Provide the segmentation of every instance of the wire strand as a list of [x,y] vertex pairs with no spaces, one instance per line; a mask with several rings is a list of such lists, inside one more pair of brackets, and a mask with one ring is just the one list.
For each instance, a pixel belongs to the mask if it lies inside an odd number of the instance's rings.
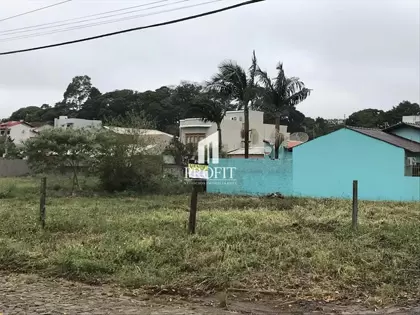
[[15,18],[32,13],[47,9],[48,8],[54,7],[71,1],[73,0],[66,0],[61,2],[47,6],[42,7],[37,9],[26,12],[12,16],[6,18],[0,19],[0,23],[1,22]]
[[[226,0],[213,0],[209,1],[192,5],[188,5],[172,9],[169,9],[151,13],[116,19],[108,21],[99,22],[71,27],[42,33],[37,33],[25,35],[14,37],[0,38],[0,42],[7,42],[21,39],[38,37],[48,35],[54,34],[76,30],[81,29],[104,25],[124,21],[145,17],[166,13],[182,10],[195,7],[213,3],[220,2]],[[191,0],[181,0],[173,4],[185,2]]]
[[110,33],[103,34],[95,36],[85,38],[48,45],[29,48],[11,51],[4,52],[0,52],[0,56],[3,55],[8,55],[26,52],[39,50],[62,46],[104,38],[130,32],[163,26],[174,24],[211,15],[245,6],[256,3],[261,2],[266,0],[250,0],[248,1],[222,8],[202,13],[168,21],[149,25],[132,28]]
[[[82,16],[79,17],[62,20],[34,25],[18,28],[0,31],[0,34],[4,34],[9,35],[17,33],[21,33],[18,31],[25,31],[30,32],[32,28],[33,29],[39,29],[43,26],[52,25],[60,23],[72,21],[76,21],[82,19],[98,16],[107,14],[112,13],[128,10],[140,7],[145,7],[145,6],[171,1],[169,0],[158,0],[160,1],[156,1],[148,3],[124,8],[115,10],[107,11],[99,13]],[[129,13],[134,11],[129,12],[118,13],[122,15]],[[78,23],[83,21],[77,21],[79,22],[75,22],[73,23]],[[56,25],[54,26],[58,26],[60,25]]]
[[[132,13],[145,11],[161,7],[163,7],[189,1],[193,1],[191,0],[181,0],[176,2],[162,5],[159,5],[143,9],[130,11],[128,12],[115,14],[102,17],[98,17],[93,19],[88,19],[75,22],[60,24],[54,26],[50,26],[42,27],[36,29],[33,31],[39,30],[53,28],[63,26],[80,23],[93,21],[115,16]],[[20,33],[33,32],[31,31],[16,31],[18,32],[14,32],[6,34],[4,35],[10,35]],[[126,17],[128,18],[122,18],[123,20],[126,19],[130,19],[130,17]],[[85,24],[88,25],[96,25],[94,24]],[[104,24],[108,24],[105,21],[104,22]],[[6,37],[5,39],[7,39],[10,37]],[[0,36],[5,36],[3,35],[0,34]]]

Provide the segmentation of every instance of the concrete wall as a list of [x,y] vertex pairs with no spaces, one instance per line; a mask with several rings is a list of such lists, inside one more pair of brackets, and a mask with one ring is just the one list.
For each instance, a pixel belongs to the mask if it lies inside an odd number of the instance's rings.
[[391,133],[401,137],[403,137],[410,140],[415,141],[420,143],[420,129],[418,129],[407,127],[403,127],[399,128],[390,132]]
[[295,148],[293,154],[293,177],[294,195],[299,196],[318,197],[351,198],[352,194],[352,180],[359,180],[359,198],[367,200],[387,200],[420,201],[420,178],[404,176],[405,154],[404,150],[381,141],[360,134],[348,129],[342,129],[328,135],[321,137]]
[[[286,195],[292,195],[293,191],[292,156],[290,154],[282,160],[254,159],[219,159],[219,164],[210,164],[211,168],[220,167],[227,169],[234,166],[232,179],[228,179],[220,178],[208,180],[207,185],[207,192],[214,193],[232,194],[241,195],[264,195],[277,192]],[[227,177],[229,177],[229,171],[226,171]]]
[[28,175],[30,173],[30,169],[29,168],[26,160],[22,160],[18,159],[14,160],[11,160],[0,158],[0,177],[15,177]]

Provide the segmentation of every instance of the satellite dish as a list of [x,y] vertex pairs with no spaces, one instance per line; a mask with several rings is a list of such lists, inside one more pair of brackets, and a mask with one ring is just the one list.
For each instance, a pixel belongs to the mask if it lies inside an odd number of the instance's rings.
[[293,141],[298,141],[303,143],[308,141],[309,139],[309,135],[303,132],[295,132],[290,135],[290,140]]

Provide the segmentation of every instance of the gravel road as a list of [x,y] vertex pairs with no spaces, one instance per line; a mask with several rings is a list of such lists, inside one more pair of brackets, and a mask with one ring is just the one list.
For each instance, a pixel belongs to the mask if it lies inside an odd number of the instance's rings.
[[65,314],[85,315],[119,314],[164,315],[168,314],[175,315],[213,315],[246,314],[266,315],[279,314],[366,314],[420,314],[420,307],[408,309],[385,309],[374,312],[369,310],[347,306],[337,306],[331,305],[319,307],[309,306],[299,309],[299,307],[292,309],[276,308],[274,304],[266,303],[259,304],[248,302],[232,301],[228,306],[228,310],[218,307],[216,302],[209,299],[194,299],[186,300],[178,297],[158,297],[136,293],[124,289],[105,285],[99,286],[94,286],[57,279],[42,278],[36,275],[0,274],[0,315]]

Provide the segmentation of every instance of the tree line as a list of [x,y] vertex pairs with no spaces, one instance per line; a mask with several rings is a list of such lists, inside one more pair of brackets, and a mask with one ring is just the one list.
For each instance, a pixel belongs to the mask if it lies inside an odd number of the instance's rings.
[[[286,76],[281,62],[277,64],[275,77],[272,78],[258,66],[255,51],[251,59],[251,65],[246,68],[230,60],[221,63],[213,77],[203,84],[184,81],[175,86],[163,86],[155,90],[137,91],[128,89],[118,90],[103,93],[93,85],[90,77],[86,75],[74,77],[63,94],[63,99],[52,105],[30,106],[20,108],[5,120],[24,120],[28,122],[51,123],[56,117],[64,115],[69,117],[107,121],[115,117],[126,117],[134,113],[140,114],[153,122],[157,129],[174,135],[178,134],[178,120],[196,116],[214,122],[219,126],[228,110],[244,109],[244,135],[245,145],[248,143],[249,129],[248,111],[251,109],[263,111],[265,123],[274,123],[277,131],[280,124],[288,125],[289,132],[306,131],[311,139],[319,137],[342,127],[343,122],[325,119],[321,117],[313,118],[307,117],[296,108],[298,104],[310,96],[311,91],[299,78]],[[387,111],[370,108],[355,112],[346,119],[345,124],[353,126],[372,128],[381,128],[400,122],[402,116],[420,114],[420,104],[404,101]],[[279,133],[276,138],[275,152],[277,153],[281,136]],[[245,146],[245,156],[249,147]]]

